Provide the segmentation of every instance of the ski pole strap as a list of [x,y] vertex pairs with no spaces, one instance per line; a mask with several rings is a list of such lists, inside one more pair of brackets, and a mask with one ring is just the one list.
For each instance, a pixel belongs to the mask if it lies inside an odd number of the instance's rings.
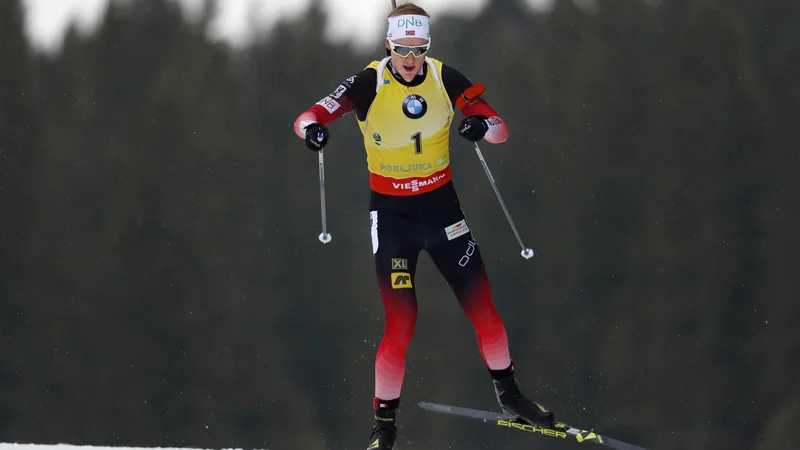
[[456,99],[456,106],[461,110],[465,107],[471,102],[478,98],[487,91],[481,81],[465,89]]

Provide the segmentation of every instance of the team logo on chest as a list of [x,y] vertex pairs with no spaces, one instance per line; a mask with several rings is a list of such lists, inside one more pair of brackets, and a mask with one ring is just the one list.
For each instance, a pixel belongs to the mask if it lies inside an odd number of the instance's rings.
[[404,99],[402,105],[402,109],[405,116],[411,119],[418,119],[424,116],[427,111],[427,102],[422,96],[415,94],[411,94]]

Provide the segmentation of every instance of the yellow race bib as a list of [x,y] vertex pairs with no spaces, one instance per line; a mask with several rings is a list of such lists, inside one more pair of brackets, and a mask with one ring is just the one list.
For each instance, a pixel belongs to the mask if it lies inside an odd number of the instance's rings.
[[363,136],[372,188],[379,192],[394,195],[412,195],[432,190],[450,180],[449,157],[449,128],[454,116],[452,105],[440,78],[442,62],[427,57],[428,70],[424,82],[417,86],[407,86],[400,83],[393,77],[390,69],[375,61],[368,66],[377,70],[383,69],[382,83],[376,86],[378,90],[364,121],[358,121]]

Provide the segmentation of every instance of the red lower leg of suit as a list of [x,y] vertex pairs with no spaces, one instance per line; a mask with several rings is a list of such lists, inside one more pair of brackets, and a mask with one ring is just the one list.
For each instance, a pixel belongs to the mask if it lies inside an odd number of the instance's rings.
[[[386,400],[399,398],[404,378],[406,351],[413,335],[417,314],[416,298],[412,290],[393,290],[390,285],[380,284],[380,290],[385,312],[385,323],[384,334],[376,355],[375,372],[375,397]],[[511,362],[506,331],[504,325],[491,300],[491,294],[488,279],[485,270],[479,270],[471,289],[458,298],[460,306],[475,329],[480,352],[489,369],[496,370],[508,368]]]

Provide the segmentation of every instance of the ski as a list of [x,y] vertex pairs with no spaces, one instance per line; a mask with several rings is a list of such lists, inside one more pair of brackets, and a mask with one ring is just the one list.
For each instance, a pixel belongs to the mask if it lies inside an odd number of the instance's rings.
[[417,405],[423,409],[428,411],[447,414],[474,419],[502,427],[566,440],[574,439],[579,443],[590,442],[619,450],[647,450],[641,447],[610,438],[595,432],[574,427],[562,422],[556,422],[554,427],[542,427],[518,420],[508,420],[501,413],[442,404],[427,402],[422,401]]

